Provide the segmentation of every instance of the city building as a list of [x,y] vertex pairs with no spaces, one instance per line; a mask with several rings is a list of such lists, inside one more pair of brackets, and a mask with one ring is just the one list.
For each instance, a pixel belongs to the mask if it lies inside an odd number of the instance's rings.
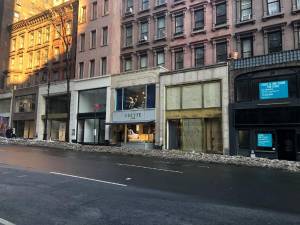
[[111,80],[110,75],[120,73],[120,38],[121,26],[120,13],[121,5],[119,1],[111,0],[97,0],[99,1],[79,0],[79,8],[77,42],[76,67],[76,78],[73,83],[71,106],[70,139],[74,142],[89,144],[101,144],[108,143],[110,134],[109,126],[105,123],[110,120],[110,92]]
[[299,18],[300,2],[296,0],[289,1],[283,0],[261,1],[239,0],[235,6],[235,20],[234,33],[237,52],[240,58],[232,62],[229,76],[230,80],[230,144],[231,154],[249,156],[254,154],[259,157],[264,157],[289,160],[299,160],[300,138],[299,121],[300,110],[299,106],[300,90],[299,82],[300,66],[299,62],[300,58],[300,22]]
[[[76,48],[77,18],[77,1],[69,1],[61,5],[49,9],[27,19],[18,21],[9,26],[10,41],[9,58],[9,66],[6,74],[7,80],[7,84],[13,89],[12,118],[12,124],[15,129],[17,137],[30,138],[40,137],[44,135],[49,137],[45,131],[42,133],[36,132],[41,130],[40,126],[44,126],[46,131],[48,130],[52,131],[51,125],[56,126],[47,112],[48,106],[45,105],[46,115],[41,115],[37,113],[38,106],[44,108],[43,100],[38,105],[39,93],[39,85],[46,85],[49,90],[49,94],[55,95],[51,89],[52,84],[71,79],[74,77],[74,71]],[[58,119],[65,119],[64,123],[68,123],[68,119],[63,118]],[[51,96],[47,95],[50,104]],[[65,95],[67,94],[67,89],[64,89]],[[63,91],[59,89],[59,94]],[[47,122],[43,123],[47,118]],[[37,124],[39,126],[36,130]]]

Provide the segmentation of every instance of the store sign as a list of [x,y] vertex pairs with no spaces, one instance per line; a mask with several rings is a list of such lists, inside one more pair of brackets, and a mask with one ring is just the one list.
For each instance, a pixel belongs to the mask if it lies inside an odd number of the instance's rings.
[[141,122],[154,121],[155,119],[155,109],[149,109],[147,110],[135,110],[121,111],[117,111],[113,112],[113,116],[112,121],[114,123],[124,123]]
[[270,147],[270,149],[273,145],[273,139],[272,134],[268,133],[261,133],[257,134],[257,146],[260,147]]
[[288,88],[288,81],[286,80],[282,80],[284,81],[265,82],[267,83],[259,83],[259,90],[260,98],[261,100],[276,99],[288,98],[289,97]]

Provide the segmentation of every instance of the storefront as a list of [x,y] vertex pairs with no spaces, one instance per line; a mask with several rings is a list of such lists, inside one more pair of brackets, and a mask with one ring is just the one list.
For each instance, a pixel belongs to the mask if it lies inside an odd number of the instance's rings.
[[159,126],[159,84],[158,86],[160,68],[154,70],[142,71],[135,73],[130,73],[118,75],[112,77],[112,99],[114,99],[112,106],[112,114],[111,121],[107,124],[111,124],[111,143],[125,145],[133,148],[146,149],[150,149],[160,145]]
[[161,95],[164,100],[161,105],[163,119],[162,121],[164,129],[163,130],[165,142],[164,149],[178,149],[178,150],[220,154],[228,154],[228,113],[227,115],[228,91],[227,66],[223,65],[218,66],[209,67],[198,70],[187,70],[180,73],[171,73],[173,72],[162,73],[160,78],[161,82]]
[[284,67],[286,68],[271,69],[252,72],[238,75],[234,80],[234,102],[231,106],[232,126],[232,149],[234,149],[234,154],[249,156],[252,152],[258,157],[263,157],[287,160],[297,160],[297,154],[299,160],[300,146],[300,69],[299,68]]
[[77,118],[78,123],[77,128],[77,142],[84,144],[105,144],[105,133],[106,111],[106,102],[107,92],[106,88],[95,89],[89,90],[79,91],[78,113]]
[[15,94],[13,108],[14,106],[13,121],[13,128],[15,129],[15,133],[17,137],[23,138],[27,138],[32,139],[36,137],[36,125],[35,121],[36,113],[36,95],[35,93],[31,93],[26,95],[20,95],[17,93]]
[[[0,136],[4,136],[6,135],[6,131],[8,128],[10,123],[11,113],[11,98],[6,98],[11,96],[8,94],[3,94],[1,95],[0,96]],[[3,97],[5,98],[2,98]]]

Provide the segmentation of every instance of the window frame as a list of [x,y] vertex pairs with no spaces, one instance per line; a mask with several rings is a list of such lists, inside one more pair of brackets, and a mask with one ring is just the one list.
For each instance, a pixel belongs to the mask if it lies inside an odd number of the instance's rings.
[[[194,49],[194,67],[199,68],[199,67],[203,67],[205,64],[205,49],[204,45],[197,45],[199,46],[195,46]],[[200,50],[201,49],[203,53],[203,57],[201,58],[200,59],[202,62],[203,63],[199,64],[196,62],[200,60],[197,58],[197,50]]]
[[[194,9],[193,14],[193,20],[194,18],[193,25],[193,31],[195,31],[204,30],[205,24],[205,11],[203,7],[199,8]],[[202,16],[200,20],[196,20],[196,16],[197,12],[202,12]],[[201,23],[202,21],[202,26],[196,26],[197,23]]]
[[[156,34],[156,38],[157,40],[166,38],[166,16],[164,15],[160,15],[162,16],[158,16],[156,19],[156,31],[155,29]],[[159,26],[160,22],[158,21],[162,20],[163,18],[164,26],[162,27]]]
[[[254,51],[253,46],[254,48],[253,41],[253,36],[249,36],[245,37],[241,37],[240,39],[241,49],[241,57],[244,58],[246,58],[253,57],[254,53],[253,55],[253,49]],[[250,44],[251,49],[250,50],[250,55],[246,57],[244,55],[244,53],[248,53],[244,51],[244,41],[247,41],[245,40],[250,40],[251,46]]]
[[[270,54],[283,51],[283,43],[282,30],[276,30],[272,31],[269,31],[267,34],[267,42],[268,50],[268,54]],[[280,46],[277,47],[278,50],[274,50],[270,51],[271,50],[270,46],[271,44],[270,35],[274,34],[273,35],[276,33],[277,33],[281,34],[277,37],[281,37],[279,38],[280,40]]]
[[184,51],[183,49],[179,49],[175,51],[174,54],[174,64],[175,68],[173,69],[177,70],[184,69]]
[[[227,24],[227,1],[223,1],[225,2],[220,2],[215,5],[215,26],[219,26]],[[225,10],[222,14],[218,15],[218,7],[224,6],[223,5],[225,6]],[[218,17],[219,19],[221,21],[218,21]],[[225,20],[224,18],[225,16]]]
[[[267,15],[270,16],[275,15],[281,12],[281,4],[280,0],[266,0],[267,10]],[[272,13],[270,13],[270,5],[275,4],[277,3],[278,5],[278,12]]]
[[[216,59],[216,63],[223,63],[227,61],[228,59],[228,45],[227,40],[223,40],[225,41],[220,41],[216,43],[215,47]],[[224,54],[219,54],[218,51],[218,46],[223,45],[221,44],[225,44],[225,50],[226,50]],[[225,56],[226,53],[226,58],[224,61],[223,58],[220,56]]]
[[[124,34],[125,32],[124,39],[125,39],[124,42],[124,47],[129,47],[133,46],[133,26],[132,24],[128,24],[125,26],[125,30]],[[130,32],[127,31],[130,30]]]
[[[252,19],[253,15],[253,1],[251,0],[240,0],[240,22],[244,22]],[[250,10],[250,14],[246,14],[249,15],[251,16],[247,19],[243,19],[243,12],[248,10],[249,10]],[[244,8],[243,10],[243,1],[250,1],[250,5],[248,8]]]
[[174,15],[174,36],[183,35],[184,33],[184,13],[179,13]]

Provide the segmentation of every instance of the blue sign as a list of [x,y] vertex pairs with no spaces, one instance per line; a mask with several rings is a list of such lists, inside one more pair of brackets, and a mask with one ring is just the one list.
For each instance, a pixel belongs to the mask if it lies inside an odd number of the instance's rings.
[[273,139],[272,134],[268,133],[261,133],[257,134],[257,146],[260,147],[270,147],[270,149],[273,145]]
[[287,98],[289,97],[288,88],[288,81],[286,80],[282,80],[284,81],[278,81],[262,83],[259,83],[259,88],[260,100],[277,99]]

